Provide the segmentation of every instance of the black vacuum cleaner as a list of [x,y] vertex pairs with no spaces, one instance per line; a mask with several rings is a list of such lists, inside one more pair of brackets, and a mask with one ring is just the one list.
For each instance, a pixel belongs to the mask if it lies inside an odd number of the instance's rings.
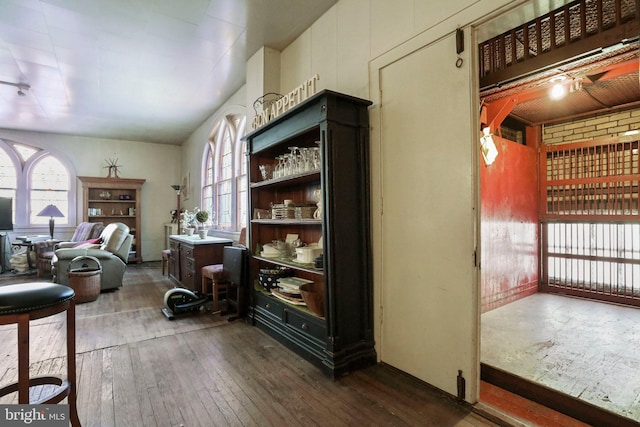
[[167,291],[164,296],[164,305],[161,309],[162,313],[170,320],[174,320],[176,315],[195,312],[199,311],[204,304],[209,300],[209,296],[183,288],[174,288]]

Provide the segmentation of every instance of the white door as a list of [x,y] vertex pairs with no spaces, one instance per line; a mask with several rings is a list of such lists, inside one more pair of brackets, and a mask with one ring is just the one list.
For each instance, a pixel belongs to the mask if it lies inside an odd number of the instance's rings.
[[474,263],[476,207],[473,133],[471,128],[473,112],[469,65],[456,68],[455,39],[454,35],[417,51],[380,69],[380,105],[382,213],[381,225],[382,265],[382,316],[380,356],[383,361],[452,394],[457,395],[456,377],[460,369],[466,381],[466,399],[475,403],[478,371],[478,300],[476,270]]

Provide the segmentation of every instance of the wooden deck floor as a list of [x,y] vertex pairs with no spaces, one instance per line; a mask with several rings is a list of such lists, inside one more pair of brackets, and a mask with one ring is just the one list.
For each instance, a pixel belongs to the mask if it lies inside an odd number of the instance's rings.
[[640,321],[640,309],[582,299],[549,294],[536,294],[482,315],[482,363],[502,370],[578,399],[636,422],[640,423],[640,334],[638,328]]
[[[101,294],[96,302],[78,305],[77,320],[78,405],[80,418],[84,426],[278,426],[295,425],[314,426],[386,425],[401,426],[490,426],[495,424],[418,381],[385,365],[375,366],[333,381],[323,376],[320,371],[257,329],[241,321],[229,322],[223,317],[206,313],[188,315],[170,322],[159,311],[164,292],[173,285],[161,275],[159,264],[143,264],[127,269],[124,287],[114,292]],[[59,315],[31,322],[31,374],[57,374],[64,371],[64,319]],[[16,380],[15,327],[1,326],[0,385]],[[15,403],[16,396],[6,396],[0,403]],[[12,280],[0,276],[0,285]]]

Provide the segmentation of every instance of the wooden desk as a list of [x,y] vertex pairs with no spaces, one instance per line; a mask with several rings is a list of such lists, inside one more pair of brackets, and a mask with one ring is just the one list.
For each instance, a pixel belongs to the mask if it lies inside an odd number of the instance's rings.
[[232,245],[233,241],[229,239],[210,237],[201,240],[198,236],[176,235],[170,235],[169,239],[171,254],[171,258],[169,264],[169,277],[175,281],[180,286],[194,291],[203,292],[201,288],[201,267],[213,264],[222,264],[223,260],[223,247]]

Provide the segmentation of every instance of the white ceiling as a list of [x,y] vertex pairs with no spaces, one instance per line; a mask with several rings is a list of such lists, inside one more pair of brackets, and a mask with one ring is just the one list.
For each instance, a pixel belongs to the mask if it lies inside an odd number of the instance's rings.
[[280,50],[287,46],[338,0],[0,0],[0,80],[31,85],[24,97],[17,96],[17,87],[0,85],[0,128],[26,130],[174,144],[180,144],[232,94],[245,83],[246,60],[264,45]]

